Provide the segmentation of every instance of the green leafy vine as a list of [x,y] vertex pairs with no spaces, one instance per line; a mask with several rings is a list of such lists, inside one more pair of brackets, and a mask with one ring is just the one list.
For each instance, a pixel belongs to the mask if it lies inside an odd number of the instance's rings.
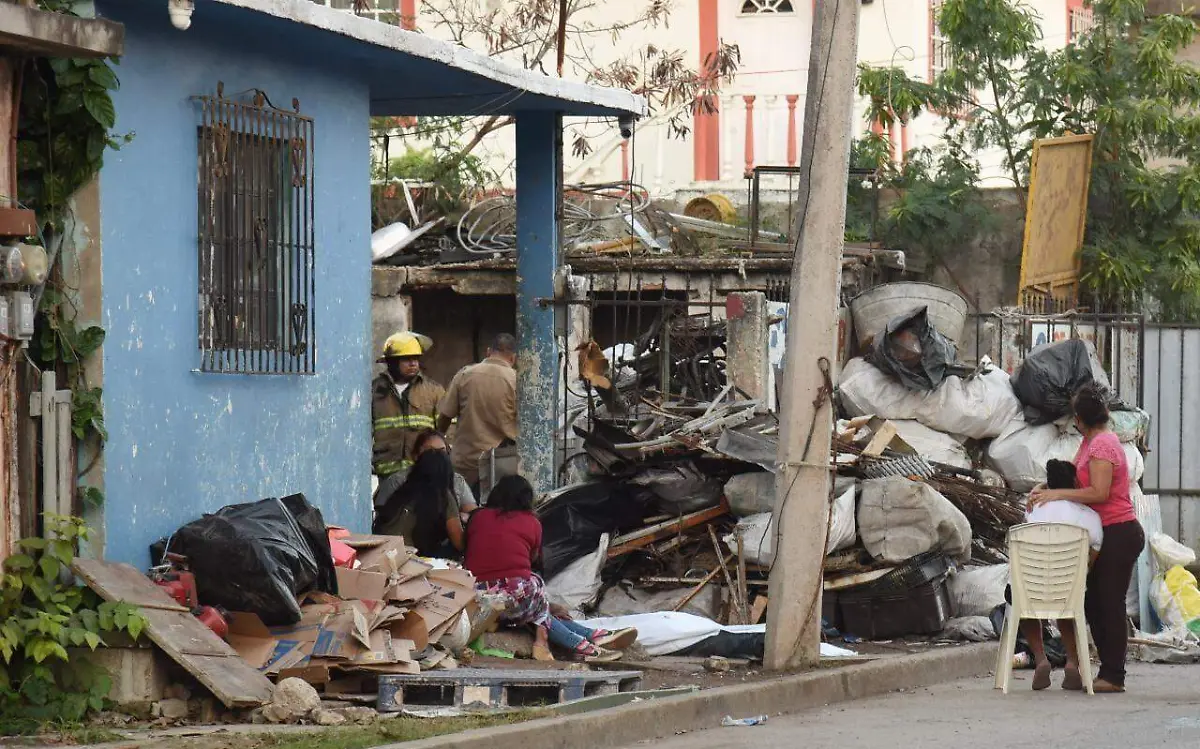
[[[116,115],[111,93],[119,88],[119,81],[113,69],[117,59],[38,58],[27,61],[22,71],[22,90],[18,139],[18,198],[23,206],[37,213],[41,235],[34,239],[44,245],[55,260],[50,277],[40,295],[30,356],[39,369],[56,371],[72,392],[72,429],[82,455],[90,445],[92,458],[84,464],[80,477],[86,476],[97,461],[107,437],[102,406],[102,390],[89,384],[84,365],[103,343],[105,332],[100,326],[79,326],[78,311],[62,260],[70,248],[71,197],[99,173],[107,148],[117,149],[132,137],[113,135]],[[78,493],[85,507],[103,503],[103,492],[96,486],[81,486]],[[72,4],[64,0],[41,0],[41,9],[73,15]]]
[[90,712],[104,710],[112,680],[105,672],[71,655],[70,648],[94,650],[105,644],[104,634],[122,632],[136,639],[144,629],[147,621],[133,604],[102,602],[94,592],[75,583],[68,571],[80,542],[88,540],[89,530],[82,519],[46,514],[47,538],[30,538],[20,541],[21,552],[4,559],[0,590],[0,730],[4,733],[28,733],[51,721],[77,723]]

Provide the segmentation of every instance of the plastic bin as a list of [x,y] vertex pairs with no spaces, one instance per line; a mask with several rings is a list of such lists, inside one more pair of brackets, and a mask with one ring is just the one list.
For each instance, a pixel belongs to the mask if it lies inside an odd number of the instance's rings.
[[939,550],[933,550],[910,558],[883,577],[852,589],[855,593],[878,593],[903,592],[945,577],[953,567],[951,561]]
[[950,602],[945,577],[902,592],[841,591],[839,600],[843,621],[843,632],[856,635],[868,640],[886,639],[899,636],[933,634],[941,631],[950,615]]

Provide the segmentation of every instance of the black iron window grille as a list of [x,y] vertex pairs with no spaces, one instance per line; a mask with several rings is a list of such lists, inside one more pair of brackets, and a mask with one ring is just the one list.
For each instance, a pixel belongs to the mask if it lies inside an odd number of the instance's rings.
[[202,371],[250,374],[315,374],[313,144],[313,120],[299,113],[299,101],[293,98],[291,111],[275,107],[263,91],[254,90],[238,98],[226,98],[220,82],[214,96],[195,96],[203,111],[198,133],[198,210],[199,346]]

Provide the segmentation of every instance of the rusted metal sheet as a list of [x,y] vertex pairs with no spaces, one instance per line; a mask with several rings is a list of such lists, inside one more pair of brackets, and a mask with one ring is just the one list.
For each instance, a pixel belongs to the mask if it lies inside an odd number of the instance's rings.
[[1020,279],[1018,305],[1044,312],[1060,312],[1074,306],[1078,292],[1080,256],[1084,235],[1092,158],[1093,136],[1088,134],[1035,141],[1032,158]]

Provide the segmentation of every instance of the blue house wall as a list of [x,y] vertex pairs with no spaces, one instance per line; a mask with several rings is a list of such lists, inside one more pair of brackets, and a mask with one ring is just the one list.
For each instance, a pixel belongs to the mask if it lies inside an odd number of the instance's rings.
[[[370,296],[369,95],[361,76],[325,67],[319,50],[296,48],[269,52],[198,16],[190,30],[181,32],[169,26],[165,5],[100,3],[98,14],[126,24],[125,54],[116,70],[122,86],[114,96],[118,133],[133,133],[133,142],[108,155],[100,178],[104,347],[104,407],[109,439],[105,449],[105,557],[145,567],[149,560],[147,545],[187,522],[224,505],[301,492],[322,509],[327,521],[363,531],[370,521]],[[314,119],[316,331],[317,373],[314,377],[200,374],[197,341],[197,130],[200,109],[190,97],[214,93],[220,80],[227,95],[254,88],[264,90],[278,106],[299,98],[302,113]]]

